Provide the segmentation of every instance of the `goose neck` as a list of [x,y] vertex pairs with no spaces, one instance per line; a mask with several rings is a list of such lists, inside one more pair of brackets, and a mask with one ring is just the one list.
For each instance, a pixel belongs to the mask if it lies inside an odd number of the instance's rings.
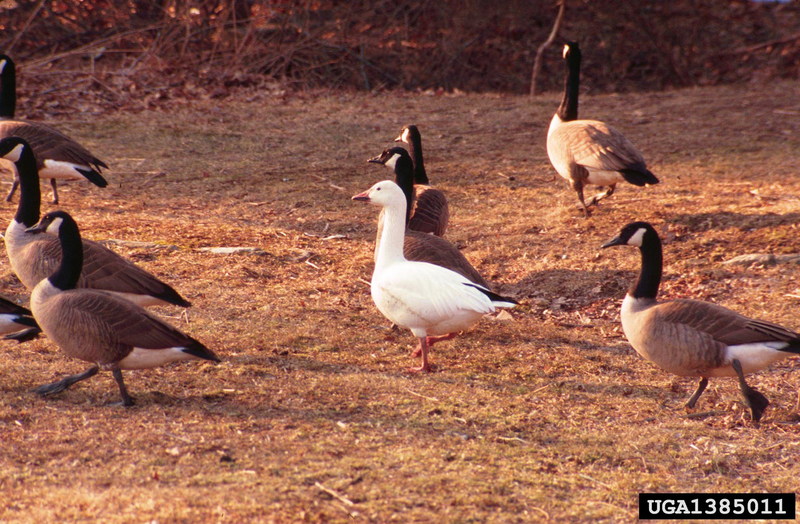
[[629,290],[628,294],[634,298],[656,299],[662,275],[663,258],[661,241],[656,233],[646,235],[640,248],[641,258],[641,267],[639,277]]
[[83,250],[81,238],[77,225],[72,221],[64,221],[59,229],[58,236],[62,252],[62,258],[60,264],[54,273],[47,278],[52,285],[61,290],[66,290],[75,288],[78,282],[82,268],[83,262]]
[[415,196],[414,187],[414,172],[409,157],[400,157],[395,164],[395,182],[402,190],[406,200],[405,213],[405,220],[407,224],[410,219],[411,213]]
[[13,63],[7,61],[3,67],[2,73],[0,76],[0,119],[11,119],[15,116],[16,98],[16,81]]
[[35,158],[29,147],[24,147],[19,159],[15,163],[19,179],[20,198],[15,216],[15,220],[27,227],[31,227],[36,224],[39,218],[41,203],[41,191],[39,185],[39,177]]
[[569,57],[566,61],[567,71],[564,86],[564,91],[561,103],[557,111],[557,113],[561,120],[565,122],[578,119],[579,80],[580,82],[580,57]]
[[409,142],[410,153],[413,161],[414,173],[414,183],[417,184],[427,185],[430,183],[425,169],[423,155],[421,142],[421,138],[417,135],[413,135]]
[[405,202],[400,200],[395,204],[386,206],[382,214],[383,218],[382,229],[379,233],[380,234],[378,250],[376,255],[375,268],[376,273],[396,262],[405,260],[403,250],[406,226],[406,221],[404,220],[405,210]]

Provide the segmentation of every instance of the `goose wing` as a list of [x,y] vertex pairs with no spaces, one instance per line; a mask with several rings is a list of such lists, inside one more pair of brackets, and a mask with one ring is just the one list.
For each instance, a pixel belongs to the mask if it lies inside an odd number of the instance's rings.
[[404,243],[404,256],[411,261],[427,262],[453,271],[461,275],[470,281],[489,289],[490,287],[487,282],[470,263],[457,247],[445,239],[434,235],[410,230],[406,232]]
[[552,138],[563,145],[571,154],[574,162],[591,170],[606,171],[619,171],[625,169],[632,169],[637,170],[646,169],[646,164],[642,155],[635,147],[622,133],[602,122],[591,120],[577,120],[561,124],[554,132]]
[[26,140],[30,145],[36,157],[38,169],[42,169],[45,159],[52,159],[71,163],[86,166],[98,172],[103,168],[109,168],[104,162],[96,157],[80,144],[57,130],[44,124],[14,120],[0,121],[0,137],[17,136]]
[[411,218],[408,225],[409,229],[426,233],[432,233],[437,236],[443,236],[446,230],[449,220],[449,207],[447,199],[445,195],[441,190],[425,185],[415,185],[415,201]]

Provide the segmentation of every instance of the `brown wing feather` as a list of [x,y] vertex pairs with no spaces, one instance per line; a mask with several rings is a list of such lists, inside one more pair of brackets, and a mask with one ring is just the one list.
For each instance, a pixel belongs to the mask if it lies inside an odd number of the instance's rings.
[[449,208],[446,196],[442,191],[425,185],[415,185],[415,201],[411,217],[408,225],[409,229],[426,233],[432,233],[437,236],[443,236],[446,230],[449,220]]
[[618,171],[622,169],[643,169],[646,165],[643,156],[635,147],[622,133],[602,122],[591,120],[577,120],[562,124],[554,133],[553,138],[563,145],[569,151],[575,162],[590,169],[608,171]]
[[41,169],[46,159],[70,162],[74,164],[90,166],[97,170],[108,167],[105,163],[96,157],[83,146],[57,130],[44,124],[14,120],[0,121],[0,137],[17,136],[26,140],[30,145],[37,160],[37,168]]
[[460,274],[472,282],[490,289],[489,285],[458,249],[448,241],[440,237],[426,233],[414,231],[407,231],[405,236],[404,249],[404,255],[409,260],[427,262],[449,269]]

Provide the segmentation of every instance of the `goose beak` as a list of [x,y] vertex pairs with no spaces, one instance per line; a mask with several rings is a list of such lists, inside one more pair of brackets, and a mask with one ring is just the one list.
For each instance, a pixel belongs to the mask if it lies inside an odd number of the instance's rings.
[[47,225],[43,225],[41,222],[25,230],[26,233],[36,234],[43,233],[47,231]]
[[352,197],[352,200],[357,201],[362,201],[369,202],[370,200],[369,194],[368,196],[369,191],[365,191],[363,192],[358,194]]
[[375,163],[382,164],[384,163],[382,159],[383,154],[379,155],[369,159],[367,162],[370,163]]
[[606,248],[619,245],[622,245],[626,242],[622,241],[621,237],[617,236],[602,245],[601,248]]
[[403,142],[403,135],[401,132],[401,134],[397,136],[394,140],[394,142]]

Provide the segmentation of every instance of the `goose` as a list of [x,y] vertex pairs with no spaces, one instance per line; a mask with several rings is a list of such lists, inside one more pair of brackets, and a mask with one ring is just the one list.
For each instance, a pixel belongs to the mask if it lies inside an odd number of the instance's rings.
[[[416,125],[405,125],[394,142],[402,142],[407,145],[413,161],[415,201],[409,226],[412,230],[431,233],[437,236],[444,236],[449,220],[449,208],[447,199],[444,192],[431,186],[424,165],[422,149],[421,135]],[[374,161],[382,163],[379,156]]]
[[371,282],[371,295],[379,311],[396,325],[410,329],[419,340],[418,352],[421,357],[421,367],[408,369],[412,372],[429,372],[433,369],[428,359],[429,346],[437,341],[451,338],[454,333],[468,328],[486,314],[494,312],[496,307],[512,307],[517,304],[516,300],[498,295],[455,272],[430,263],[407,260],[403,253],[403,238],[405,230],[406,196],[396,183],[386,180],[375,184],[368,190],[351,197],[357,201],[363,201],[383,207],[384,222],[380,240],[380,246]]
[[[32,149],[24,139],[17,137],[10,137],[0,140],[0,157],[15,163],[20,180],[20,197],[16,213],[5,233],[5,247],[12,269],[23,284],[31,290],[58,267],[61,256],[58,240],[54,235],[34,235],[26,230],[38,222],[40,211],[40,191],[35,159]],[[191,305],[171,287],[154,276],[98,243],[87,240],[83,242],[85,264],[77,285],[83,287],[102,289],[116,293],[142,306],[170,304],[186,307]]]
[[[404,243],[404,255],[409,260],[432,263],[459,273],[469,280],[486,288],[490,288],[488,283],[469,262],[456,246],[445,239],[428,233],[412,230],[410,221],[414,218],[406,216],[407,226]],[[408,152],[402,146],[385,149],[378,157],[371,158],[368,162],[379,163],[387,166],[395,172],[395,181],[400,187],[406,197],[407,209],[414,209],[414,189],[412,160]],[[375,255],[376,261],[380,243],[381,231],[383,222],[383,211],[378,223],[378,238],[375,249]]]
[[56,234],[62,253],[61,262],[55,271],[36,285],[31,296],[31,309],[43,332],[68,355],[95,364],[86,371],[37,388],[33,391],[43,396],[59,393],[77,382],[94,376],[100,369],[110,370],[119,388],[123,406],[131,406],[134,402],[123,381],[122,370],[152,368],[174,361],[199,359],[219,362],[217,355],[198,341],[152,315],[136,304],[103,290],[77,288],[83,261],[80,232],[73,218],[65,211],[55,211],[45,214],[38,224],[28,230],[33,235]]
[[5,298],[0,297],[0,335],[6,335],[4,338],[17,340],[19,342],[23,342],[37,337],[41,330],[33,317],[31,311]]
[[637,246],[641,253],[641,271],[637,281],[629,289],[623,301],[621,315],[623,330],[629,342],[640,355],[663,369],[676,375],[700,377],[698,387],[687,403],[687,407],[693,408],[706,387],[709,377],[736,376],[746,403],[750,409],[754,421],[758,422],[769,403],[765,396],[747,384],[744,375],[764,368],[772,363],[800,352],[800,334],[770,322],[752,319],[713,303],[688,299],[659,302],[657,297],[662,271],[662,248],[659,235],[648,222],[635,222],[624,226],[618,236],[602,245],[603,248],[621,245]]
[[[605,123],[595,120],[578,120],[579,81],[581,54],[578,44],[573,42],[565,45],[563,52],[567,67],[564,92],[561,103],[551,121],[547,136],[547,151],[551,163],[560,176],[567,180],[576,192],[587,218],[591,215],[588,206],[596,204],[602,199],[613,194],[617,183],[625,181],[637,186],[659,184],[658,178],[647,168],[643,156],[623,134]],[[584,200],[584,186],[590,184],[609,187],[606,191],[592,197],[588,204]]]
[[[42,179],[50,178],[53,195],[53,204],[59,204],[56,179],[73,180],[85,179],[102,188],[107,186],[107,182],[101,174],[102,168],[109,168],[104,162],[96,157],[83,146],[52,127],[41,123],[14,119],[16,104],[16,82],[15,65],[12,59],[6,55],[0,53],[0,138],[15,136],[25,139],[31,146],[37,159],[37,168]],[[5,201],[11,201],[20,183],[16,175]]]

